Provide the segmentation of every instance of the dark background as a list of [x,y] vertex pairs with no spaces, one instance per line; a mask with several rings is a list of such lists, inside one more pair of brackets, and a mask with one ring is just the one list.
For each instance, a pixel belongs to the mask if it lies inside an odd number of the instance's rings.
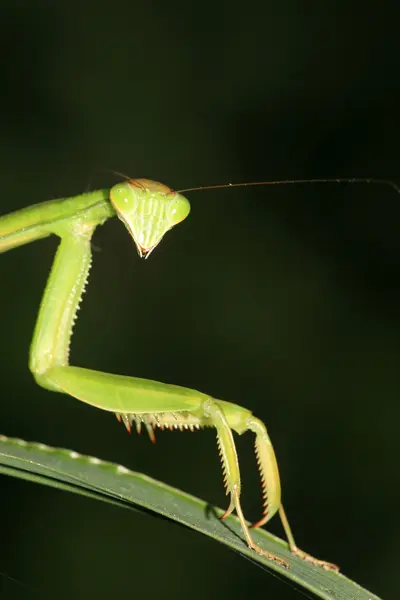
[[[315,555],[339,563],[344,573],[386,599],[398,597],[399,528],[399,466],[400,197],[391,188],[364,184],[272,187],[192,193],[190,218],[168,235],[149,261],[140,261],[121,222],[110,222],[96,232],[94,265],[72,344],[73,364],[184,385],[247,406],[267,423],[279,459],[286,507],[299,545]],[[44,200],[113,185],[118,179],[110,170],[161,181],[176,189],[216,183],[288,178],[360,176],[400,179],[399,3],[393,2],[177,2],[78,2],[2,3],[1,16],[1,214]],[[61,598],[114,597],[186,598],[300,598],[300,593],[217,543],[171,523],[2,476],[1,485],[0,598]],[[155,448],[145,438],[129,437],[112,416],[36,386],[27,368],[28,350],[40,299],[58,241],[52,237],[1,256],[0,433],[65,447],[126,465],[222,506],[225,501],[214,433],[160,434]],[[257,520],[262,506],[251,435],[238,439],[243,479],[243,500],[246,517]],[[268,528],[282,536],[278,518]]]

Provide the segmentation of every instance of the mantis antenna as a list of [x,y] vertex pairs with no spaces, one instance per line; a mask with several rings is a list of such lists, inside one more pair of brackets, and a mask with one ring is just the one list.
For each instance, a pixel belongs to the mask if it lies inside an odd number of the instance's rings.
[[207,186],[202,186],[177,190],[178,193],[182,193],[206,190],[243,187],[282,185],[307,184],[334,183],[343,184],[343,183],[356,184],[374,184],[390,186],[398,193],[400,193],[400,187],[391,180],[371,178],[324,178],[320,179],[300,179],[286,180],[262,181],[239,183],[218,184]]

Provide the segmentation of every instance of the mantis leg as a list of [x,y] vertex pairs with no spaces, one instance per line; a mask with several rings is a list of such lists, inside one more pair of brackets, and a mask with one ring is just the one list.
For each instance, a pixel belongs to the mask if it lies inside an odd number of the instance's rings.
[[262,482],[262,489],[264,500],[264,509],[263,516],[259,521],[252,525],[252,528],[259,527],[267,523],[278,509],[279,514],[289,545],[291,552],[295,555],[313,564],[321,566],[327,570],[339,571],[339,568],[334,564],[315,558],[297,547],[283,506],[280,497],[280,481],[278,467],[273,447],[265,426],[259,419],[252,417],[247,419],[247,423],[248,429],[256,434],[255,445],[255,449]]
[[222,518],[225,518],[235,509],[248,545],[252,549],[268,558],[277,562],[282,566],[288,568],[289,566],[287,562],[273,554],[264,550],[254,542],[248,526],[243,514],[240,502],[241,487],[240,474],[237,454],[233,438],[232,432],[224,412],[217,402],[211,399],[204,404],[205,416],[208,414],[217,430],[217,439],[223,467],[224,477],[224,482],[226,487],[227,493],[230,493],[230,504],[226,512]]

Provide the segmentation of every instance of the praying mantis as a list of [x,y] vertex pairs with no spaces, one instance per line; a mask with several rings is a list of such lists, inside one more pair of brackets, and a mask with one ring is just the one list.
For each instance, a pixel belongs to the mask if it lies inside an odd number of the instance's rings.
[[[251,534],[251,527],[261,527],[277,513],[280,517],[292,554],[331,571],[340,570],[336,565],[315,558],[297,547],[282,504],[279,470],[273,447],[264,423],[245,408],[191,389],[144,379],[100,372],[69,365],[69,351],[73,327],[88,277],[92,259],[91,240],[96,227],[116,216],[122,221],[136,245],[139,256],[147,259],[168,231],[188,217],[190,210],[190,203],[181,192],[221,187],[289,183],[305,183],[305,180],[280,182],[257,182],[253,184],[232,184],[175,191],[160,183],[145,179],[129,179],[113,186],[110,190],[102,189],[67,198],[40,203],[0,217],[0,253],[54,234],[61,239],[41,303],[30,350],[29,367],[37,383],[47,390],[67,394],[83,402],[103,410],[113,412],[129,431],[134,424],[139,433],[143,425],[153,442],[155,428],[177,430],[215,427],[226,491],[230,498],[228,509],[221,518],[225,518],[236,510],[247,545],[255,551],[285,568],[289,568],[288,562],[256,545]],[[241,506],[241,478],[233,431],[240,435],[248,431],[255,435],[255,450],[261,477],[264,506],[262,519],[250,527],[246,521]],[[386,183],[398,190],[393,182],[352,178],[323,181]]]

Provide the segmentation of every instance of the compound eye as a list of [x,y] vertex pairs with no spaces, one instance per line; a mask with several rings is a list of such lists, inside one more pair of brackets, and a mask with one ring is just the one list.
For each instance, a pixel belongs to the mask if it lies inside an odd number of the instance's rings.
[[183,196],[177,193],[170,201],[166,209],[166,218],[168,222],[171,227],[181,222],[189,215],[190,211],[190,204],[188,200]]
[[121,215],[134,212],[136,208],[138,200],[137,194],[132,186],[127,183],[119,183],[112,187],[110,191],[110,200],[118,214]]

